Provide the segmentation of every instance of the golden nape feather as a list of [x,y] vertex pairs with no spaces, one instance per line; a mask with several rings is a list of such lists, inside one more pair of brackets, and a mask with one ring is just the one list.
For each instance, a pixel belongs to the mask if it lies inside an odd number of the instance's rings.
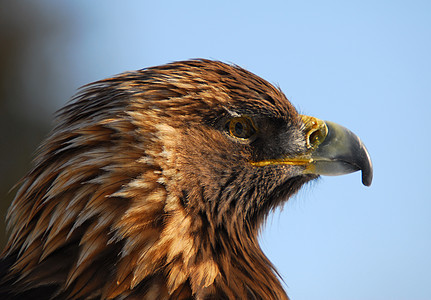
[[281,91],[257,76],[237,66],[209,60],[191,60],[125,73],[87,85],[58,115],[56,126],[40,147],[32,168],[24,178],[7,215],[9,241],[2,255],[0,293],[2,299],[288,299],[275,270],[258,245],[259,230],[271,210],[284,203],[306,183],[322,175],[336,175],[361,170],[364,185],[371,185],[372,167],[367,150],[359,138],[342,126],[299,114]]

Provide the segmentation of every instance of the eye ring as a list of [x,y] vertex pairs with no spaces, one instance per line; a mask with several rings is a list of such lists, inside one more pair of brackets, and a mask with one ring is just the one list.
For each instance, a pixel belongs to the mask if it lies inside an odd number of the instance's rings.
[[254,137],[257,131],[256,126],[255,126],[253,121],[252,120],[249,116],[246,116],[242,115],[244,116],[235,117],[231,119],[226,123],[225,128],[228,134],[233,137],[240,140],[244,141]]

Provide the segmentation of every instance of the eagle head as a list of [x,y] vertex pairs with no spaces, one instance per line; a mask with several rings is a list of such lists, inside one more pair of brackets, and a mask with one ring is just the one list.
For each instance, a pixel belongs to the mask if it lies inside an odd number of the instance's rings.
[[7,265],[1,282],[0,293],[9,297],[39,296],[52,299],[287,299],[276,272],[259,247],[258,234],[264,220],[272,210],[286,201],[306,183],[322,175],[337,175],[362,170],[362,180],[365,185],[371,185],[372,167],[367,150],[358,137],[340,125],[299,114],[281,91],[261,78],[237,66],[209,60],[191,60],[125,73],[87,85],[58,115],[56,126],[39,150],[33,167],[23,180],[7,216],[10,238],[3,254],[3,264]]

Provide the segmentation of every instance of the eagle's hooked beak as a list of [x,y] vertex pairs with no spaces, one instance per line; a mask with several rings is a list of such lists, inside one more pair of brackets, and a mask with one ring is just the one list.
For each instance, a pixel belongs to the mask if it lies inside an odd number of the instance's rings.
[[365,146],[362,142],[359,137],[345,127],[329,121],[325,121],[309,116],[301,115],[302,121],[304,122],[308,149],[307,153],[298,157],[291,157],[280,159],[268,160],[251,163],[256,166],[275,165],[279,164],[298,165],[305,166],[304,174],[329,175],[341,175],[346,174],[360,170],[362,171],[362,183],[367,186],[371,185],[373,174],[373,169],[370,156]]
[[373,174],[373,169],[370,156],[365,146],[362,142],[359,137],[345,127],[329,121],[323,121],[313,117],[300,115],[306,127],[307,137],[307,145],[310,150],[309,156],[311,160],[306,169],[306,173],[325,175],[341,175],[346,174],[360,170],[362,171],[362,183],[367,186],[371,185]]

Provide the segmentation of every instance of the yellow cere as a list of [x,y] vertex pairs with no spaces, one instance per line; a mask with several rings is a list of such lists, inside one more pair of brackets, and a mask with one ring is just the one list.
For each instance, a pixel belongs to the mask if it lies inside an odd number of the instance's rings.
[[306,138],[307,148],[310,149],[314,149],[318,147],[325,139],[328,133],[328,129],[324,121],[321,120],[314,117],[307,116],[305,115],[301,115],[302,120],[304,123],[306,127]]

